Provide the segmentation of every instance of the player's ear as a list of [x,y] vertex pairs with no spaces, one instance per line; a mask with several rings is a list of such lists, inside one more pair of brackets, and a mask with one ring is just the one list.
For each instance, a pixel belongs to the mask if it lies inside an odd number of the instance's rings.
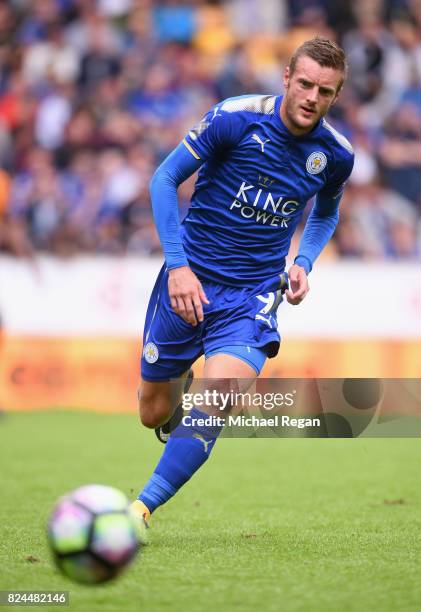
[[333,100],[331,104],[333,105],[337,100],[343,88],[344,84],[344,78],[342,78],[336,91],[336,93]]
[[342,89],[342,87],[340,87],[337,91],[330,105],[333,106],[331,105],[335,104]]

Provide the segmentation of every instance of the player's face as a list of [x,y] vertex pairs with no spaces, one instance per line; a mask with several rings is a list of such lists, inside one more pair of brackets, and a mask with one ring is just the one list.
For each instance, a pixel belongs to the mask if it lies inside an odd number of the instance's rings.
[[316,124],[328,111],[337,98],[343,78],[343,72],[329,67],[323,67],[310,57],[302,56],[297,61],[294,72],[290,74],[289,66],[285,69],[284,80],[285,93],[281,109],[281,116],[288,129],[297,135],[304,134],[310,131]]

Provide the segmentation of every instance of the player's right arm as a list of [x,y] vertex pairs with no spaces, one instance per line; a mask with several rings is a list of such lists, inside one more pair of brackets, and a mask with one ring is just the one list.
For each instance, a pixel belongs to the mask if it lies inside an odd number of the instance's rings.
[[175,312],[190,324],[194,325],[203,320],[203,312],[202,303],[207,303],[207,299],[199,280],[189,266],[181,240],[177,193],[177,187],[196,171],[203,162],[195,157],[182,142],[164,161],[155,172],[150,183],[150,190],[154,219],[164,253],[169,276],[168,287],[171,304]]
[[199,280],[190,267],[182,244],[178,209],[177,188],[220,148],[229,145],[232,139],[232,125],[226,113],[218,113],[218,106],[209,112],[158,168],[152,178],[150,187],[153,215],[163,250],[169,275],[168,287],[171,304],[175,312],[190,324],[195,325],[203,320],[203,304],[209,303]]

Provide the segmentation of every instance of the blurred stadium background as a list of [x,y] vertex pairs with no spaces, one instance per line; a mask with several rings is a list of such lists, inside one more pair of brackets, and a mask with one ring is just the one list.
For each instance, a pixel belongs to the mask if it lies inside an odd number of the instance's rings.
[[[265,375],[334,377],[359,376],[421,377],[421,0],[233,0],[217,1],[85,0],[12,0],[0,2],[0,313],[3,329],[0,341],[0,406],[7,409],[63,407],[88,407],[99,410],[135,410],[141,333],[148,296],[162,258],[150,211],[148,182],[156,166],[212,104],[221,99],[246,93],[281,93],[283,69],[296,46],[317,33],[335,39],[345,47],[350,65],[348,82],[329,120],[353,142],[357,161],[342,204],[340,227],[311,275],[312,291],[299,309],[283,304],[278,314],[283,341],[280,355],[265,366]],[[181,213],[186,210],[193,180],[189,180],[179,190]],[[296,254],[298,235],[291,254]]]

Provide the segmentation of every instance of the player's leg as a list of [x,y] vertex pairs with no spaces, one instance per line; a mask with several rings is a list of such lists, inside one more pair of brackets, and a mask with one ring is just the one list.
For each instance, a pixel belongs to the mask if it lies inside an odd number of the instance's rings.
[[[202,352],[199,329],[194,327],[187,323],[172,310],[168,294],[168,275],[164,267],[158,277],[148,305],[144,330],[144,346],[142,351],[141,368],[142,381],[138,392],[139,406],[139,412],[142,423],[149,428],[160,429],[173,417],[192,364]],[[168,381],[175,381],[179,378],[179,384]]]
[[158,440],[163,443],[167,442],[170,434],[179,424],[183,415],[182,405],[180,401],[182,392],[187,393],[191,385],[194,375],[191,368],[175,381],[160,381],[156,382],[142,381],[138,391],[139,411],[140,419],[143,425],[149,428],[154,428]]
[[[188,425],[182,421],[170,437],[159,462],[152,475],[139,496],[139,508],[146,509],[150,514],[170,499],[194,474],[207,460],[222,429],[222,425],[202,425],[209,413],[218,414],[218,406],[214,406],[211,410],[204,413],[203,409],[194,408],[190,409]],[[242,356],[243,347],[227,347],[226,352],[223,347],[219,351],[214,351],[205,364],[204,375],[207,387],[210,391],[217,390],[225,390],[227,379],[243,379],[249,386],[258,375],[266,357],[264,352],[260,349],[250,349],[247,362]],[[240,356],[233,355],[234,349],[238,349]]]
[[[257,287],[256,293],[247,289],[239,289],[207,284],[205,289],[211,303],[205,315],[205,327],[200,330],[207,361],[204,374],[211,383],[213,388],[226,385],[226,379],[246,379],[249,385],[257,377],[268,354],[274,356],[279,346],[279,335],[276,329],[276,309],[282,298],[277,286],[273,287],[274,291],[265,294],[266,287]],[[139,495],[139,502],[151,512],[171,498],[207,460],[222,427],[218,426],[203,428],[201,424],[207,415],[194,407],[190,412],[190,416],[197,417],[191,424],[181,423],[171,436],[153,475]],[[234,341],[231,346],[230,339]]]
[[[193,379],[193,373],[190,369],[175,381],[164,381],[152,382],[143,380],[138,390],[139,413],[142,424],[148,428],[154,428],[156,432],[162,430],[164,425],[169,425],[168,434],[176,428],[181,420],[183,411],[181,401],[182,392],[188,393]],[[245,378],[245,373],[244,363],[248,347],[228,347],[223,349],[225,352],[216,351],[207,356],[204,371],[204,378],[225,379],[228,371],[231,378]],[[161,441],[166,442],[168,438],[162,437]],[[266,358],[265,355],[262,359],[262,366]],[[257,370],[250,364],[252,371]],[[164,437],[167,433],[164,428]]]
[[[150,381],[142,380],[138,393],[139,405],[139,413],[142,424],[149,428],[154,428],[156,433],[160,429],[160,425],[170,423],[178,407],[182,392],[185,387],[190,370],[189,369],[186,373],[175,380],[169,381]],[[142,491],[136,500],[132,503],[131,508],[133,514],[138,520],[140,541],[145,545],[147,542],[146,528],[148,524],[151,512],[149,508],[144,502],[141,496],[143,491]],[[176,429],[178,423],[174,423],[172,428]],[[177,417],[178,421],[182,419]]]
[[[139,414],[142,424],[149,428],[154,428],[156,433],[161,431],[160,425],[170,423],[178,407],[181,394],[185,385],[188,372],[175,381],[142,381],[138,391],[139,409]],[[142,544],[147,544],[148,540],[147,535],[147,529],[150,516],[150,512],[148,507],[144,503],[139,497],[131,504],[131,511],[137,520],[138,526],[138,535]],[[176,428],[177,424],[173,423],[173,428]]]
[[[267,358],[266,350],[253,347],[239,345],[227,346],[212,350],[207,352],[204,370],[204,378],[217,380],[229,378],[234,379],[244,380],[246,385],[249,378],[252,381],[259,375]],[[245,364],[248,368],[244,368]]]
[[[142,351],[141,366],[142,381],[138,392],[139,404],[139,413],[141,421],[147,428],[157,428],[168,422],[172,417],[179,401],[191,365],[203,351],[200,339],[200,331],[182,320],[173,310],[170,303],[168,293],[168,275],[163,267],[157,279],[149,302],[144,329],[144,346]],[[148,519],[149,512],[139,499],[131,506],[136,515],[143,519]]]
[[138,402],[140,419],[143,425],[148,428],[157,428],[170,420],[176,407],[180,403],[181,394],[185,385],[187,375],[189,370],[176,380],[172,381],[150,381],[142,380],[138,392]]

